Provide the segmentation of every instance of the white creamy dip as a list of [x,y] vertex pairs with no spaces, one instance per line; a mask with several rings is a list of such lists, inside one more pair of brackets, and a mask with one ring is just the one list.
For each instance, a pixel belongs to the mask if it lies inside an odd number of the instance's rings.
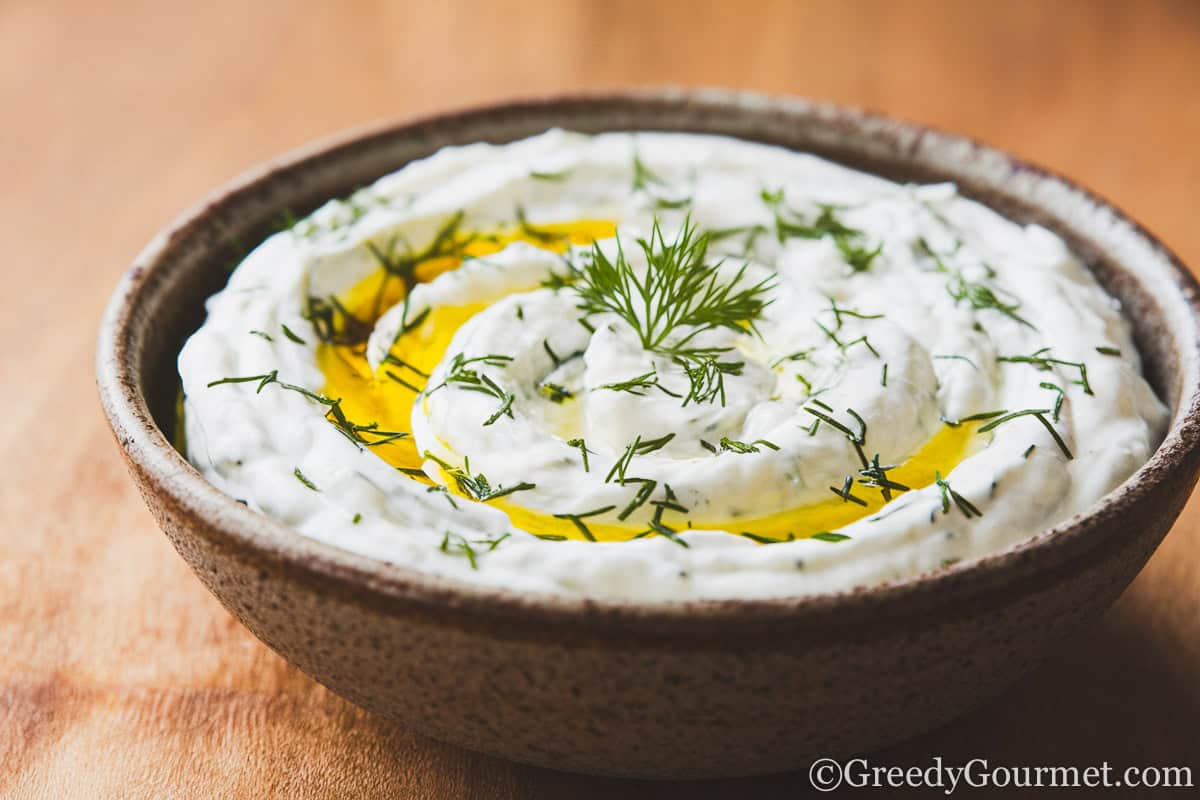
[[554,131],[512,144],[449,148],[407,167],[269,238],[241,262],[180,355],[187,456],[221,490],[313,538],[381,560],[509,589],[641,600],[782,596],[841,590],[920,574],[1004,549],[1095,503],[1146,461],[1163,436],[1168,412],[1148,386],[1121,310],[1057,236],[1038,226],[1020,226],[957,194],[953,185],[903,186],[804,154],[721,137],[657,133],[585,135]]

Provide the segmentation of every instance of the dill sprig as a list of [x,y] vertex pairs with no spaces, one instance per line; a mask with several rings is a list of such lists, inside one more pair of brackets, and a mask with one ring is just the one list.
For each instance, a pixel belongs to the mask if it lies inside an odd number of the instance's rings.
[[[655,221],[650,238],[637,240],[649,264],[644,277],[639,277],[619,247],[615,262],[595,244],[576,288],[580,297],[580,309],[588,314],[615,313],[634,329],[646,351],[676,355],[698,334],[723,327],[739,333],[754,331],[754,324],[769,301],[764,297],[773,282],[771,276],[749,287],[741,286],[746,269],[745,265],[728,279],[720,273],[721,261],[706,263],[708,236],[700,233],[686,219],[679,235],[671,244],[665,241],[660,225]],[[690,329],[681,339],[668,345],[667,339],[683,329]]]
[[537,485],[527,482],[521,482],[509,487],[498,486],[493,487],[487,477],[483,473],[471,474],[469,459],[465,456],[461,467],[453,466],[426,449],[424,457],[435,462],[455,484],[460,493],[473,500],[485,502],[507,496],[516,492],[534,489]]
[[1081,386],[1085,394],[1090,395],[1094,393],[1088,380],[1086,363],[1071,361],[1055,358],[1049,355],[1051,348],[1043,347],[1029,355],[998,356],[997,361],[1002,362],[1030,364],[1040,371],[1051,371],[1053,364],[1073,368],[1079,371],[1079,380],[1073,381],[1074,384]]
[[647,271],[640,277],[626,258],[618,238],[616,259],[611,259],[595,244],[574,285],[579,296],[579,309],[586,314],[615,313],[633,329],[644,350],[666,356],[683,368],[692,386],[683,403],[725,401],[724,376],[740,374],[743,363],[720,359],[730,348],[700,348],[688,344],[700,334],[722,328],[739,333],[757,332],[754,324],[770,301],[764,297],[773,284],[772,276],[750,286],[743,285],[746,264],[730,277],[721,274],[722,261],[707,261],[708,235],[698,233],[687,218],[675,241],[667,243],[656,218],[650,237],[637,242],[647,260]]
[[982,512],[968,500],[952,488],[948,480],[944,479],[940,472],[935,472],[936,483],[940,490],[942,510],[944,514],[949,514],[952,502],[968,519],[974,517],[982,517]]

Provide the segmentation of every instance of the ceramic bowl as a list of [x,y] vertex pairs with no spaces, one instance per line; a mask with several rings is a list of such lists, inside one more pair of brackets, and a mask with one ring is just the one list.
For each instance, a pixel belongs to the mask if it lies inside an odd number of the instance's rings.
[[[102,404],[134,479],[158,523],[199,578],[255,635],[297,667],[347,699],[431,737],[514,760],[566,770],[643,777],[731,776],[787,770],[819,756],[845,756],[895,743],[973,708],[1028,671],[1045,651],[1100,615],[1136,575],[1181,511],[1200,470],[1198,284],[1167,249],[1117,209],[1070,181],[968,139],[855,111],[792,99],[719,91],[653,91],[515,102],[393,124],[322,143],[265,165],[219,190],[154,239],[120,281],[100,331],[97,370]],[[230,267],[274,226],[284,208],[301,213],[447,145],[517,140],[555,126],[587,132],[635,129],[716,133],[808,151],[898,180],[955,181],[964,192],[1018,221],[1037,221],[1064,237],[1131,317],[1149,380],[1174,413],[1167,437],[1148,463],[1098,504],[1019,546],[929,575],[848,592],[784,599],[648,604],[528,595],[472,586],[368,559],[310,540],[236,502],[207,483],[170,444],[178,350],[203,319],[203,300],[223,286]]]

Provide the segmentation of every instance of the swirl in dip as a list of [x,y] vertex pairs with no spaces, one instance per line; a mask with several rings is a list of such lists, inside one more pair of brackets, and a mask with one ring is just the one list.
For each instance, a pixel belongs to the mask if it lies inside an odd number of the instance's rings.
[[1168,413],[1142,377],[1130,330],[1118,307],[1056,235],[1038,226],[1020,226],[957,194],[954,185],[903,186],[796,152],[721,137],[660,133],[584,135],[555,131],[513,144],[449,148],[384,178],[272,236],[241,262],[180,355],[187,456],[210,481],[234,497],[314,538],[385,561],[509,589],[631,599],[761,597],[842,590],[923,573],[1003,549],[1089,507],[1144,463],[1163,435]]

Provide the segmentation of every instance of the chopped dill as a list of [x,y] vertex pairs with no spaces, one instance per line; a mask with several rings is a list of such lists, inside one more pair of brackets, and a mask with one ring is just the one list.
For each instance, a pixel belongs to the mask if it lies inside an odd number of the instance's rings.
[[341,399],[332,399],[303,387],[278,380],[278,369],[268,373],[250,376],[228,377],[212,381],[207,384],[208,388],[227,384],[258,383],[254,391],[260,394],[267,385],[276,385],[282,389],[296,393],[314,402],[326,406],[325,418],[342,435],[360,449],[390,442],[409,436],[407,432],[381,430],[377,422],[362,424],[351,421],[341,408]]
[[668,395],[674,397],[681,397],[676,393],[671,391],[662,386],[655,370],[651,371],[627,380],[598,386],[595,390],[609,390],[630,393],[642,397],[649,388],[656,388]]
[[556,172],[531,171],[528,176],[534,180],[550,182],[560,182],[567,179],[574,170],[567,169]]
[[573,392],[557,383],[545,381],[538,384],[539,393],[548,400],[553,403],[560,404],[574,397]]
[[1010,413],[1000,412],[1004,415],[996,418],[979,428],[978,433],[985,433],[1012,420],[1027,416],[1032,416],[1048,431],[1066,458],[1070,460],[1075,457],[1049,419],[1044,415],[1051,413],[1051,409],[1026,409]]
[[485,502],[510,495],[516,492],[534,489],[537,485],[527,482],[521,482],[510,487],[492,486],[484,474],[478,473],[472,476],[468,458],[464,457],[462,468],[451,465],[426,449],[424,457],[435,462],[454,482],[460,493],[474,500]]
[[852,502],[865,507],[868,505],[867,502],[856,496],[852,492],[854,481],[853,476],[847,475],[841,489],[833,486],[829,487],[830,491],[842,498],[843,502]]
[[286,338],[293,342],[301,345],[305,345],[307,344],[305,340],[296,334],[285,324],[281,324],[282,331]]
[[313,491],[320,491],[314,483],[302,473],[299,467],[295,467],[293,474],[304,486]]
[[1001,362],[1029,364],[1041,371],[1051,371],[1053,364],[1078,369],[1080,379],[1072,383],[1081,386],[1085,394],[1090,395],[1094,394],[1088,380],[1086,364],[1082,362],[1076,362],[1050,357],[1050,347],[1043,347],[1029,355],[998,356],[997,361]]
[[1053,409],[1052,418],[1054,422],[1058,422],[1060,418],[1060,413],[1064,400],[1065,394],[1062,388],[1055,384],[1047,382],[1040,382],[1039,387],[1046,390],[1056,392],[1056,397]]
[[760,453],[759,445],[775,451],[780,450],[779,446],[765,439],[758,439],[748,443],[731,439],[727,437],[722,437],[719,442],[719,450],[701,439],[701,444],[715,453],[720,452],[730,452],[740,454]]
[[978,366],[969,358],[965,356],[954,354],[934,354],[930,358],[941,360],[955,360],[962,361],[968,364],[977,371],[979,370]]
[[[984,282],[968,279],[961,269],[948,265],[938,253],[931,248],[924,238],[919,238],[915,245],[916,252],[932,260],[936,271],[948,276],[946,287],[947,292],[956,304],[965,300],[973,310],[994,310],[1025,326],[1036,330],[1035,326],[1016,313],[1021,305],[1018,299],[997,287]],[[988,280],[994,275],[994,271],[988,268]]]
[[968,500],[952,488],[947,480],[943,478],[940,472],[935,472],[936,483],[939,488],[941,496],[941,506],[944,514],[949,514],[952,502],[968,519],[974,517],[982,517],[982,512]]
[[806,538],[827,542],[839,542],[851,539],[850,535],[827,531],[821,531]]
[[469,358],[460,352],[452,358],[443,381],[428,393],[431,394],[446,386],[452,385],[460,389],[488,395],[500,401],[498,409],[481,424],[487,426],[494,424],[502,415],[513,419],[512,406],[515,400],[515,394],[504,390],[488,375],[480,372],[470,366],[477,364],[500,368],[505,366],[514,359],[510,356],[491,354]]
[[616,506],[611,505],[577,514],[554,514],[553,517],[557,519],[568,520],[576,527],[586,540],[593,542],[597,540],[583,520],[587,518],[601,515],[609,512],[615,510]]
[[745,531],[742,531],[738,534],[759,544],[774,544],[795,541],[796,537],[794,533],[789,532],[786,538],[780,538],[757,534]]
[[861,468],[859,472],[863,477],[859,479],[859,483],[865,486],[879,488],[885,501],[891,501],[893,491],[900,492],[910,491],[910,487],[890,479],[886,473],[890,470],[895,469],[896,465],[881,466],[879,462],[879,455],[877,452],[866,467]]
[[566,444],[570,447],[577,448],[580,452],[583,465],[585,472],[590,472],[588,457],[589,451],[586,446],[586,441],[582,438],[576,438],[567,441]]

